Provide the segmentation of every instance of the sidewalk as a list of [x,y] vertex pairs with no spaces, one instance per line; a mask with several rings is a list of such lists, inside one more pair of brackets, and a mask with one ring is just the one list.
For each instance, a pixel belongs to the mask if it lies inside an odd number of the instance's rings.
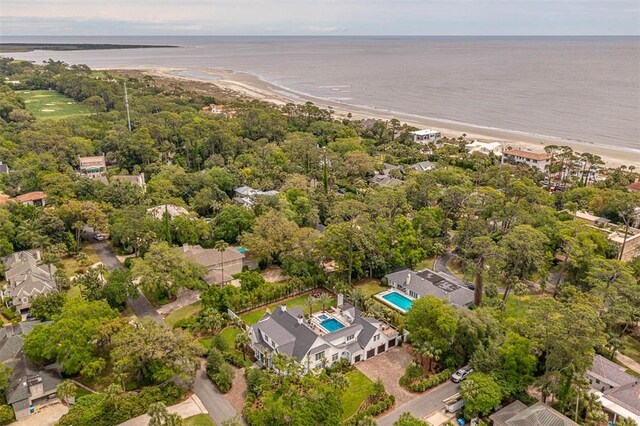
[[635,371],[636,373],[640,374],[640,363],[637,362],[625,355],[618,353],[616,356],[617,360],[623,364],[628,368],[631,370]]
[[[183,419],[189,417],[199,414],[206,414],[208,413],[198,397],[195,394],[186,400],[178,404],[166,408],[169,413],[178,413]],[[150,418],[147,414],[139,416],[120,424],[120,426],[148,426]]]

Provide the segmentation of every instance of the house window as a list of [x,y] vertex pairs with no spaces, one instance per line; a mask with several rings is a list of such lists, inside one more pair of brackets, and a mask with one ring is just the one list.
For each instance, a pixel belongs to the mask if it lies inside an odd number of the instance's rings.
[[337,353],[335,354],[333,354],[332,357],[332,362],[336,362],[338,360],[339,354]]
[[355,336],[356,335],[350,335],[348,336],[347,336],[346,340],[349,341],[354,340]]
[[322,360],[323,359],[325,354],[323,350],[322,352],[320,352],[316,354],[315,355],[315,360],[318,361]]
[[378,334],[376,335],[374,335],[373,340],[375,342],[379,341],[380,339],[380,335]]

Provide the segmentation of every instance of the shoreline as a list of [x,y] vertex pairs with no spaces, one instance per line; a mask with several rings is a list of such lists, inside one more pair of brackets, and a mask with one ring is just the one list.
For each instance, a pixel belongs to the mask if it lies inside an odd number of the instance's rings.
[[636,151],[610,146],[600,146],[590,143],[549,136],[532,134],[510,130],[486,127],[443,119],[432,118],[343,103],[320,98],[302,93],[267,82],[252,74],[212,68],[127,68],[118,70],[119,72],[136,71],[149,76],[186,82],[198,82],[207,84],[228,92],[229,96],[266,101],[280,106],[289,103],[299,103],[312,102],[319,107],[333,110],[335,118],[346,118],[350,113],[352,119],[376,119],[387,120],[395,118],[414,127],[423,128],[428,127],[440,131],[444,136],[456,138],[466,133],[466,140],[479,139],[485,141],[497,141],[516,148],[540,152],[548,145],[567,145],[577,152],[587,152],[600,156],[607,167],[615,167],[634,165],[640,165],[640,150]]

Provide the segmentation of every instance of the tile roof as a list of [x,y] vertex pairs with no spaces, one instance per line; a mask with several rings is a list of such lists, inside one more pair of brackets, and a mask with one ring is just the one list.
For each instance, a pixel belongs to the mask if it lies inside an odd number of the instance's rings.
[[627,186],[628,190],[633,191],[640,191],[640,181],[637,181]]
[[47,196],[44,192],[40,191],[33,191],[35,192],[30,192],[25,194],[19,195],[15,197],[15,200],[22,203],[27,202],[40,200],[48,198],[47,197]]

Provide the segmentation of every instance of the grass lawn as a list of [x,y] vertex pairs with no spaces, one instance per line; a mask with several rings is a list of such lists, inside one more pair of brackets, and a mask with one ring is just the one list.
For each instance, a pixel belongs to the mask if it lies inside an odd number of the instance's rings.
[[389,288],[384,286],[380,285],[380,280],[374,279],[368,279],[356,283],[354,287],[361,292],[365,297],[369,297],[379,293],[388,289]]
[[436,260],[436,257],[431,257],[421,261],[415,266],[414,270],[418,271],[422,269],[428,269],[433,270],[434,268],[434,264]]
[[[75,256],[70,256],[64,258],[60,260],[60,267],[64,270],[67,277],[71,277],[77,273],[79,269],[83,269],[75,258]],[[92,245],[87,243],[82,247],[81,252],[85,253],[88,257],[88,264],[91,265],[100,262],[100,258],[95,250]]]
[[[505,316],[508,318],[521,319],[525,318],[527,309],[529,304],[532,300],[539,296],[528,295],[522,296],[518,296],[512,293],[507,298],[505,310]],[[501,299],[502,295],[497,296]]]
[[346,419],[354,415],[363,402],[369,395],[373,393],[374,383],[366,376],[358,370],[354,369],[345,376],[349,380],[349,385],[344,394],[342,399],[343,415],[343,419]]
[[215,423],[211,419],[208,414],[200,414],[183,419],[183,426],[216,426]]
[[165,322],[172,328],[179,320],[193,316],[199,313],[202,308],[202,305],[200,301],[194,303],[183,307],[176,310],[172,312],[165,318]]
[[71,288],[67,291],[67,295],[69,298],[76,297],[80,297],[81,295],[81,285],[75,285],[75,284],[71,286]]
[[628,335],[624,335],[622,339],[624,343],[624,347],[621,350],[622,354],[627,356],[637,362],[640,362],[640,341]]
[[87,115],[91,113],[90,109],[84,105],[78,103],[72,99],[60,94],[56,91],[42,90],[26,90],[17,92],[20,97],[24,100],[28,109],[39,119],[57,119],[66,118],[79,115]]
[[[300,296],[290,299],[285,302],[277,302],[267,306],[272,311],[279,306],[284,303],[288,309],[300,306],[305,314],[309,313],[309,308],[306,302],[309,296],[308,293]],[[265,307],[240,315],[240,316],[247,325],[252,325],[259,321],[264,315],[266,311],[266,307]],[[322,304],[316,301],[313,305],[312,309],[313,313],[322,309]],[[330,305],[331,306],[336,306],[336,300],[334,299]]]

